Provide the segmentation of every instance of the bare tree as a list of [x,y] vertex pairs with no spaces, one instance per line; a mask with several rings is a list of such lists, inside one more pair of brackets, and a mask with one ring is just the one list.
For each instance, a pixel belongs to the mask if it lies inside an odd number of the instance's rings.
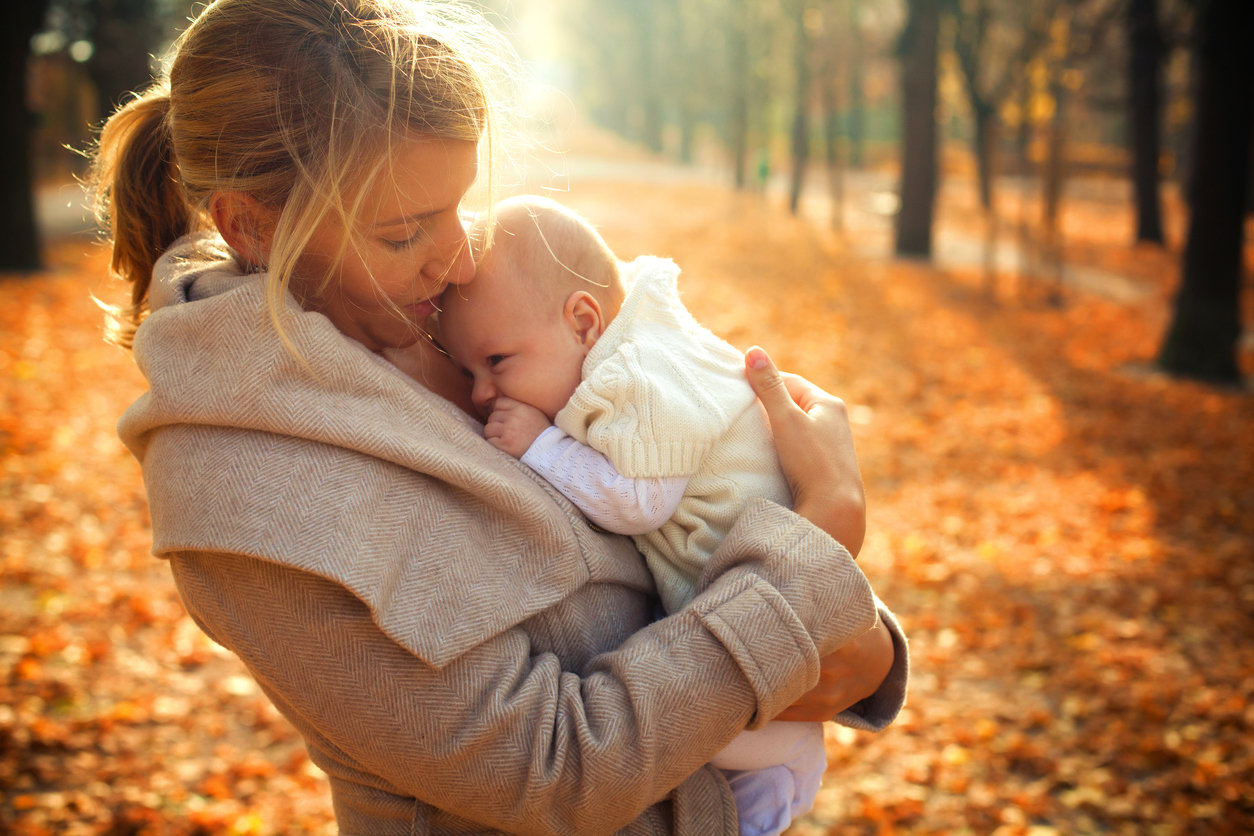
[[1159,170],[1163,56],[1165,49],[1158,16],[1158,0],[1130,0],[1127,13],[1129,40],[1128,90],[1133,158],[1132,172],[1136,210],[1136,240],[1162,244],[1164,239],[1162,219]]
[[850,0],[848,10],[849,52],[850,58],[848,62],[849,120],[848,132],[849,148],[849,165],[854,168],[859,168],[863,165],[865,134],[865,101],[864,78],[865,51],[861,28],[862,0]]
[[3,15],[3,52],[2,105],[7,122],[6,129],[0,133],[0,154],[7,163],[7,169],[0,181],[0,223],[5,231],[6,243],[0,250],[0,269],[16,271],[37,270],[41,265],[33,198],[33,178],[30,139],[33,118],[27,103],[27,70],[31,38],[43,23],[48,3],[41,1],[5,3]]
[[88,36],[94,48],[87,67],[96,90],[99,113],[107,115],[132,92],[147,86],[151,79],[150,56],[157,51],[164,27],[157,13],[155,0],[70,0],[71,4],[79,6],[79,11],[88,27]]
[[727,140],[731,156],[734,182],[737,189],[746,187],[749,152],[751,79],[752,67],[749,50],[749,14],[746,0],[729,0],[730,9],[726,19],[728,46],[728,107]]
[[805,171],[810,154],[810,106],[811,68],[811,41],[807,26],[807,17],[810,11],[810,4],[805,0],[793,0],[791,9],[793,20],[795,41],[793,46],[795,79],[794,115],[791,131],[792,171],[789,194],[789,209],[794,216],[798,213],[804,182]]
[[1235,354],[1241,329],[1240,300],[1244,222],[1251,171],[1251,135],[1254,130],[1254,53],[1249,46],[1254,40],[1254,5],[1247,0],[1199,0],[1195,22],[1194,56],[1195,110],[1188,195],[1190,214],[1188,237],[1182,258],[1181,285],[1176,297],[1173,317],[1157,359],[1160,366],[1172,374],[1233,383],[1240,377]]
[[[846,53],[846,45],[860,40],[856,33],[847,28],[850,17],[838,17],[839,3],[828,1],[822,7],[822,23],[816,58],[829,199],[831,208],[830,215],[832,228],[839,231],[844,228],[844,165],[841,152],[840,107],[841,71],[842,63],[838,57]],[[851,156],[853,144],[852,137],[853,115],[851,111],[848,152]],[[852,56],[842,64],[852,73],[856,56]],[[849,4],[856,9],[856,1]]]
[[899,42],[898,52],[902,63],[903,154],[899,212],[897,216],[895,249],[897,254],[930,257],[932,248],[932,228],[937,179],[936,122],[938,47],[940,13],[939,0],[908,0],[908,17]]
[[1046,129],[1046,153],[1042,173],[1041,231],[1043,256],[1054,275],[1055,283],[1050,299],[1056,303],[1061,301],[1064,257],[1061,225],[1062,203],[1068,171],[1067,152],[1071,130],[1071,100],[1080,77],[1078,68],[1101,52],[1109,32],[1118,17],[1120,0],[1090,0],[1086,2],[1070,2],[1066,0],[1050,0],[1052,7],[1040,20],[1050,33],[1041,50],[1047,70],[1049,96],[1053,104],[1052,114]]

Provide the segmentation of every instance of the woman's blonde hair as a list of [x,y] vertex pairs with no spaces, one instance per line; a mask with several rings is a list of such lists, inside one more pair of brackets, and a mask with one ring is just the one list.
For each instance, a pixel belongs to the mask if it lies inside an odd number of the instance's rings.
[[364,186],[387,169],[393,144],[407,136],[487,142],[489,174],[496,131],[489,81],[508,77],[509,45],[488,22],[464,6],[421,0],[217,0],[206,7],[173,46],[172,60],[150,88],[122,107],[106,122],[95,150],[91,181],[98,216],[112,235],[112,272],[131,284],[131,303],[110,310],[108,338],[128,348],[148,308],[148,290],[156,258],[180,236],[213,226],[207,208],[214,193],[241,192],[279,213],[266,268],[271,315],[283,335],[279,312],[297,260],[324,219],[338,217],[346,233],[339,252],[346,253]]

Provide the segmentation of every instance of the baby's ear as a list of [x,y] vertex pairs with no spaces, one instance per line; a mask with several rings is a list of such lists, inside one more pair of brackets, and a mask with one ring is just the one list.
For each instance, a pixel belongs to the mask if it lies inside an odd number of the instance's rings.
[[575,291],[566,300],[563,311],[564,319],[581,345],[587,350],[591,349],[607,326],[600,304],[592,295],[585,291]]

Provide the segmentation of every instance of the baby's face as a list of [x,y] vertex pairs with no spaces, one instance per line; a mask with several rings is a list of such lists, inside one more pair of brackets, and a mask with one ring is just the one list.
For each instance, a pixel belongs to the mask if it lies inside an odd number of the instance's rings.
[[489,417],[496,399],[503,396],[536,407],[552,421],[579,385],[586,349],[567,324],[559,304],[550,305],[540,301],[548,297],[528,291],[529,283],[515,268],[504,246],[489,253],[480,264],[472,283],[450,287],[442,299],[440,328],[445,347],[473,380],[472,400],[482,419]]

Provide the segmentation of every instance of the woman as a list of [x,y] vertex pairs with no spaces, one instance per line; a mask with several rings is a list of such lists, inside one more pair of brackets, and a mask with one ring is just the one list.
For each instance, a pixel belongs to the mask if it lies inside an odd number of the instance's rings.
[[[95,161],[99,202],[112,228],[114,270],[132,284],[132,305],[116,313],[112,337],[132,347],[151,388],[123,417],[118,430],[143,467],[153,520],[154,552],[168,560],[188,611],[209,636],[238,654],[329,776],[343,833],[596,832],[736,833],[735,811],[726,781],[704,763],[740,730],[776,718],[829,719],[875,729],[891,720],[901,703],[906,663],[903,641],[838,540],[862,537],[862,494],[840,402],[793,378],[785,383],[768,363],[751,369],[795,491],[797,514],[764,502],[747,511],[713,561],[691,606],[655,624],[652,583],[628,539],[600,534],[548,485],[487,444],[467,412],[466,382],[428,339],[426,328],[441,290],[474,277],[459,205],[478,172],[478,146],[493,137],[490,98],[472,57],[504,49],[485,24],[403,0],[217,0],[185,32],[167,76],[109,120]],[[402,351],[422,386],[383,358]]]

